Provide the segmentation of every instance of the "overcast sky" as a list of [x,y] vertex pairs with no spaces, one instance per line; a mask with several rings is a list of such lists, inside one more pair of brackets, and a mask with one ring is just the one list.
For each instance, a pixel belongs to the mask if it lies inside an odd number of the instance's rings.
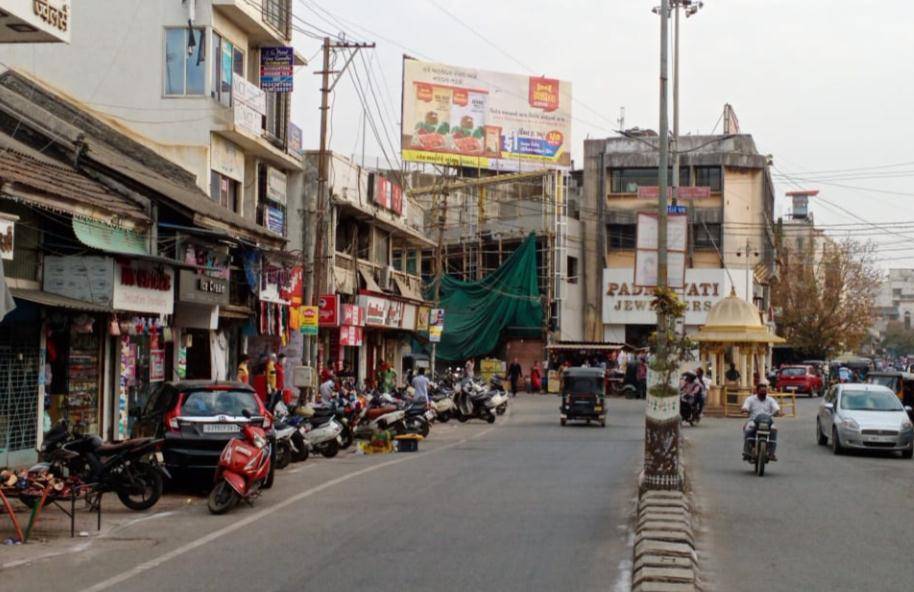
[[[786,174],[804,188],[821,189],[821,200],[810,203],[817,223],[832,228],[832,235],[852,224],[856,235],[880,243],[880,266],[914,266],[914,187],[914,153],[911,149],[914,94],[914,2],[903,0],[708,0],[696,17],[682,20],[681,125],[683,132],[711,133],[726,102],[734,106],[743,132],[752,134],[760,152],[774,155],[775,175]],[[621,107],[625,107],[625,127],[658,128],[659,20],[651,11],[657,0],[293,0],[298,26],[314,34],[343,32],[352,40],[377,42],[377,49],[365,51],[392,142],[398,146],[402,54],[467,67],[524,74],[536,73],[573,82],[573,129],[575,166],[580,166],[583,139],[612,136]],[[295,46],[314,61],[297,73],[293,117],[304,130],[306,148],[316,148],[319,135],[319,40],[296,32]],[[345,154],[360,153],[362,105],[348,74],[335,90],[331,148]],[[784,192],[797,187],[778,175],[778,211],[786,212]],[[369,126],[366,154],[385,161]],[[358,71],[366,85],[365,65],[357,60]]]

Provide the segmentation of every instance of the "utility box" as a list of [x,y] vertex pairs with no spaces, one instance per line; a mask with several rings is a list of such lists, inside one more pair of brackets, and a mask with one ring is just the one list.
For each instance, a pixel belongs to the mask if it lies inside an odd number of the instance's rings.
[[315,387],[314,381],[315,375],[311,366],[297,366],[293,368],[292,377],[292,385],[299,388]]

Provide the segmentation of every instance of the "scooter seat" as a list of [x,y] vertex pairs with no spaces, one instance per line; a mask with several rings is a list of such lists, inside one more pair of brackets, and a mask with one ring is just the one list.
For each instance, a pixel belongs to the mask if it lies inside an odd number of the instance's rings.
[[152,438],[135,438],[119,442],[106,442],[96,448],[96,453],[103,455],[108,455],[120,452],[127,449],[138,447],[152,441]]

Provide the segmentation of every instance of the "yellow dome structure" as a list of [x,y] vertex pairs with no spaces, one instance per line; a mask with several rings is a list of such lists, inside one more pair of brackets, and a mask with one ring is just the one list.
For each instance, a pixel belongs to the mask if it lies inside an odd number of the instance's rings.
[[786,341],[775,334],[763,323],[758,309],[731,291],[730,295],[713,306],[708,314],[706,322],[691,339],[699,343],[700,361],[710,372],[713,382],[708,398],[707,411],[711,413],[718,411],[726,415],[731,399],[734,404],[741,402],[751,391],[756,381],[765,379],[765,368],[768,362],[771,345]]

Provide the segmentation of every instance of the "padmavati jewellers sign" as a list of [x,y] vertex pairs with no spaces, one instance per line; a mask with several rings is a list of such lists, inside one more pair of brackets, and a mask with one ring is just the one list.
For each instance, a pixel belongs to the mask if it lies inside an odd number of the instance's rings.
[[[656,314],[650,305],[654,289],[635,286],[633,280],[634,270],[630,268],[606,268],[603,274],[603,301],[602,318],[604,324],[651,324],[656,322]],[[685,273],[685,286],[677,291],[686,304],[685,325],[701,325],[705,323],[708,311],[718,302],[730,294],[731,288],[736,288],[737,295],[744,298],[746,290],[746,270],[733,269],[727,270],[719,268],[715,269],[688,268]]]

